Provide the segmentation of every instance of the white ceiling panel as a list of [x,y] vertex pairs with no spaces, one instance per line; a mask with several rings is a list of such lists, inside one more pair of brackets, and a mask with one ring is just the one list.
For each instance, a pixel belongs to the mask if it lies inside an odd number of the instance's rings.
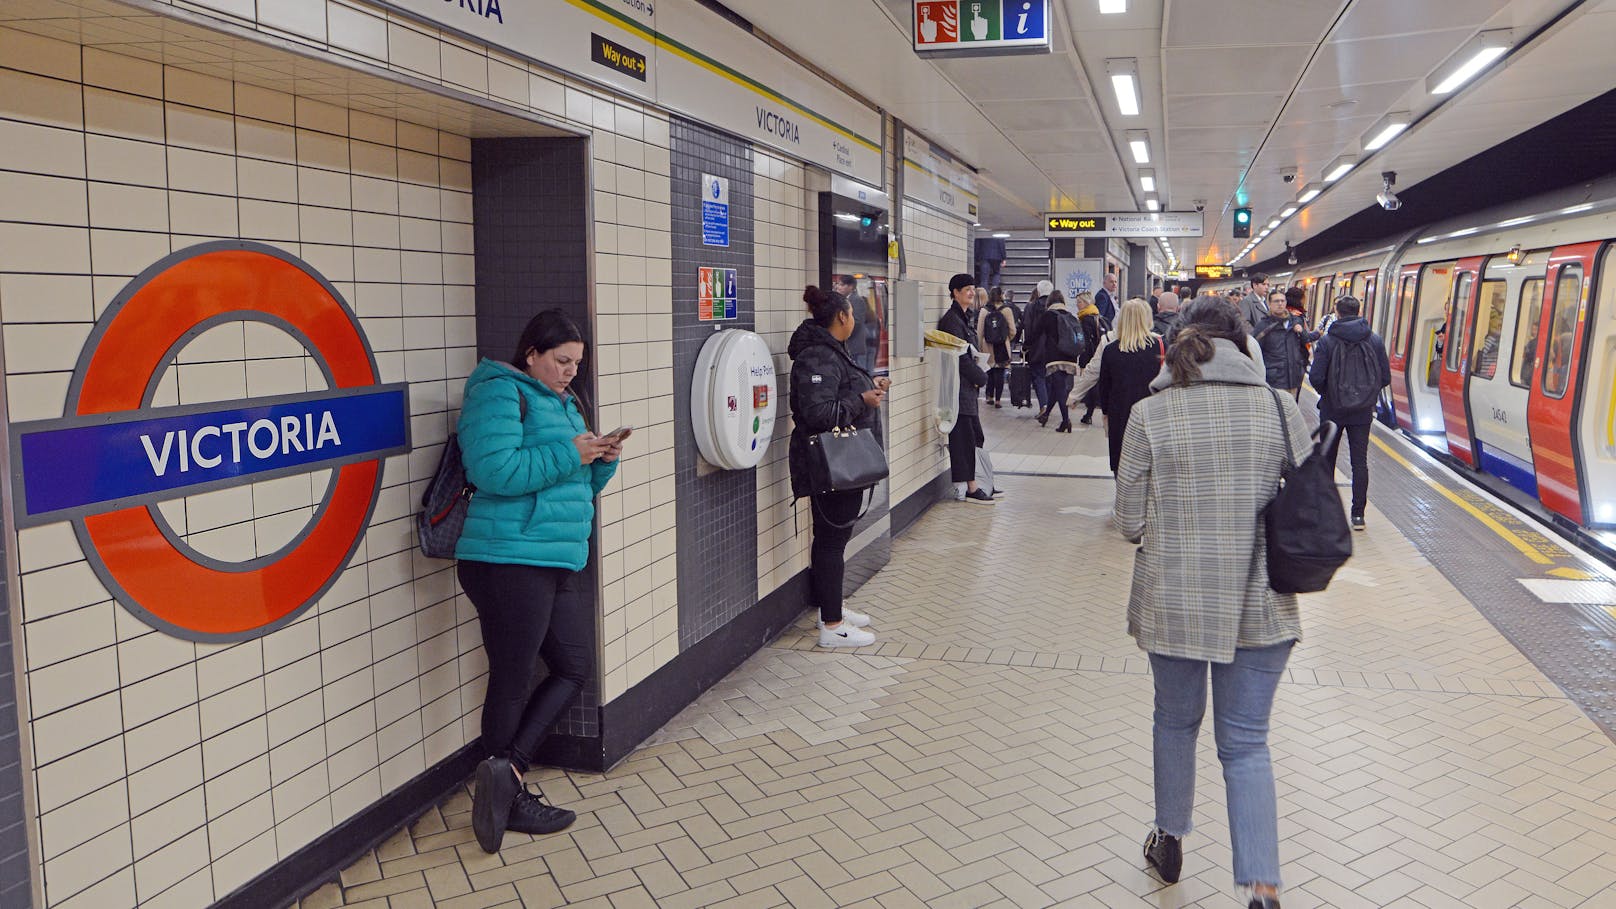
[[1338,150],[1355,140],[1378,120],[1377,116],[1347,117],[1332,120],[1321,120],[1305,123],[1282,123],[1275,130],[1269,141],[1281,147],[1289,148],[1322,143],[1330,143]]
[[1266,127],[1216,126],[1212,127],[1186,128],[1174,125],[1168,129],[1169,145],[1175,158],[1175,167],[1179,165],[1178,156],[1185,153],[1196,154],[1208,152],[1233,152],[1248,151],[1254,153],[1266,133]]
[[[1229,126],[1265,126],[1273,121],[1274,113],[1285,99],[1286,93],[1253,93],[1249,94],[1187,94],[1170,97],[1166,105],[1167,122],[1175,126],[1196,127]],[[1207,82],[1206,87],[1215,87]]]
[[1312,52],[1312,46],[1277,46],[1235,51],[1225,48],[1184,48],[1170,51],[1167,58],[1168,82],[1168,95],[1170,99],[1176,94],[1196,94],[1208,90],[1196,86],[1238,86],[1232,89],[1243,93],[1273,92],[1288,93],[1296,83],[1296,77]]
[[1110,138],[1103,133],[1090,130],[1062,130],[1045,132],[1019,132],[1014,135],[1015,141],[1024,152],[1036,158],[1037,154],[1110,152],[1111,148]]
[[1393,0],[1356,0],[1332,35],[1333,40],[1346,40],[1403,35],[1461,27],[1472,29],[1508,4],[1509,0]]
[[[1043,99],[1084,99],[1087,95],[1086,85],[1077,78],[1077,74],[1068,64],[1068,58],[1062,55],[995,58],[944,61],[940,66],[957,86],[974,101],[985,102]],[[1051,69],[1057,66],[1064,68],[1064,78],[1052,78]]]
[[1032,132],[1079,129],[1094,124],[1088,104],[1078,102],[1060,103],[1026,101],[1028,102],[999,102],[992,106],[992,119],[1006,131],[1023,131]]
[[1238,4],[1220,0],[1182,0],[1170,4],[1165,45],[1169,47],[1251,46],[1257,48],[1270,48],[1280,44],[1315,45],[1341,6],[1340,0],[1239,0]]
[[1403,96],[1412,83],[1406,81],[1343,86],[1332,86],[1309,91],[1298,91],[1293,94],[1280,121],[1284,125],[1334,120],[1344,117],[1366,117],[1377,119],[1387,111]]
[[1423,78],[1437,65],[1463,45],[1476,32],[1472,27],[1378,39],[1329,43],[1319,50],[1300,85],[1301,90],[1315,90],[1366,83],[1404,81]]

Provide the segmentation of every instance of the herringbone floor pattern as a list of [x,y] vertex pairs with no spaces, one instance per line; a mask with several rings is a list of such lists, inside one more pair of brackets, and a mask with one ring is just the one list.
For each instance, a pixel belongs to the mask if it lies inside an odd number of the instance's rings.
[[[878,645],[855,652],[818,652],[807,618],[688,708],[628,760],[605,775],[533,773],[554,801],[580,812],[574,829],[544,838],[510,834],[500,855],[484,855],[471,837],[468,794],[456,793],[301,904],[306,909],[345,905],[381,909],[580,906],[589,909],[724,907],[1234,907],[1223,786],[1210,734],[1202,737],[1196,822],[1180,884],[1168,888],[1142,870],[1138,848],[1151,816],[1150,683],[1146,661],[1123,631],[1132,549],[1105,527],[1109,480],[1004,475],[1005,498],[995,508],[943,503],[894,545],[892,562],[850,601],[875,617]],[[1305,633],[1277,699],[1273,736],[1287,907],[1616,907],[1616,746],[1486,622],[1395,528],[1373,510],[1356,559],[1327,592],[1303,599]],[[1071,458],[1104,457],[1099,429],[1062,438]],[[1006,413],[989,414],[989,433],[1033,439],[1029,432]]]

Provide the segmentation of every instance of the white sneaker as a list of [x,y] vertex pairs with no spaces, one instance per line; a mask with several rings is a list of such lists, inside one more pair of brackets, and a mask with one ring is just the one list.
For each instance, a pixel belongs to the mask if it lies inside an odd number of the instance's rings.
[[844,606],[842,611],[843,613],[843,621],[852,625],[858,628],[864,628],[871,624],[871,620],[868,615],[852,610]]
[[853,626],[851,622],[846,620],[846,614],[844,610],[844,621],[834,628],[820,628],[818,646],[828,648],[858,647],[873,644],[875,640],[874,634]]

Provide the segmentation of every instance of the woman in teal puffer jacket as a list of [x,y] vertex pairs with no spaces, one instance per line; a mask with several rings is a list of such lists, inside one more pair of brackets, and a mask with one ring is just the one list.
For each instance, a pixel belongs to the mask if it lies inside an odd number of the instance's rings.
[[[578,572],[587,565],[595,497],[615,473],[624,437],[597,437],[588,428],[570,386],[586,351],[579,328],[557,309],[538,314],[525,328],[512,363],[484,359],[467,380],[458,431],[468,481],[476,488],[456,550],[459,582],[477,611],[490,670],[480,729],[484,749],[491,755],[479,765],[475,778],[473,828],[484,851],[497,852],[506,829],[536,834],[563,830],[575,820],[576,813],[544,803],[542,792],[525,790],[522,777],[555,719],[582,688],[590,673],[593,617],[580,593]],[[549,672],[535,687],[539,655]]]

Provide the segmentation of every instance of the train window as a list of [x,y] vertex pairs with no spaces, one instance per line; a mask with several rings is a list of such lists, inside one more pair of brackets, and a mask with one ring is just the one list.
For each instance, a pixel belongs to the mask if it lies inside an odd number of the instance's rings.
[[1466,272],[1461,275],[1455,285],[1449,308],[1448,330],[1445,347],[1446,366],[1449,371],[1458,371],[1461,365],[1464,351],[1464,330],[1467,324],[1470,308],[1471,291],[1474,283],[1474,273]]
[[1491,379],[1495,376],[1503,326],[1507,291],[1507,282],[1503,280],[1486,280],[1482,283],[1476,323],[1475,339],[1470,368],[1471,374],[1481,379]]
[[1368,320],[1373,316],[1375,308],[1374,303],[1376,280],[1374,273],[1367,273],[1360,299],[1360,310],[1364,318]]
[[1512,384],[1524,388],[1529,387],[1535,372],[1539,324],[1544,280],[1540,277],[1526,279],[1522,284],[1519,294],[1518,309],[1511,377]]
[[1393,331],[1394,335],[1392,349],[1398,356],[1406,356],[1408,335],[1406,331],[1406,314],[1412,310],[1415,297],[1416,281],[1412,274],[1402,278],[1401,288],[1395,306]]
[[1548,346],[1545,353],[1542,385],[1544,393],[1555,398],[1563,397],[1568,387],[1575,343],[1575,331],[1579,313],[1582,284],[1582,270],[1580,265],[1573,264],[1562,267],[1555,288],[1552,313],[1549,322]]

